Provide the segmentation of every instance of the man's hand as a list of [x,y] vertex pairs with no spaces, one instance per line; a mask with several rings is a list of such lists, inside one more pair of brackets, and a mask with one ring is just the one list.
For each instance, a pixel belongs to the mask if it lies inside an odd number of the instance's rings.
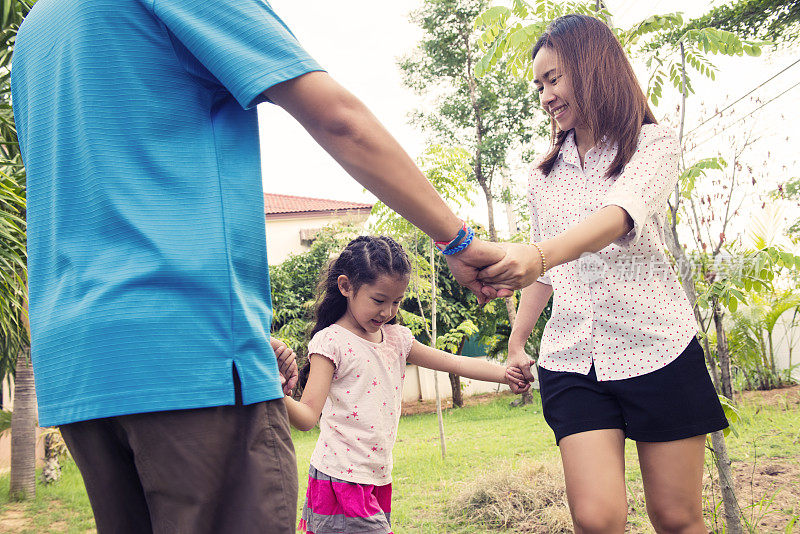
[[480,270],[485,267],[495,265],[502,261],[505,256],[505,251],[494,243],[489,243],[475,237],[471,244],[463,251],[455,255],[444,256],[454,278],[458,283],[472,291],[476,296],[480,305],[485,304],[489,299],[509,297],[512,293],[509,289],[497,290],[493,287],[483,284],[478,278]]
[[284,394],[289,396],[296,385],[298,380],[298,370],[296,362],[296,356],[293,350],[287,346],[284,342],[271,336],[270,342],[277,359]]
[[527,287],[542,276],[542,260],[537,248],[531,245],[514,243],[498,243],[505,251],[505,257],[500,261],[483,269],[477,276],[480,282],[491,286],[497,290],[514,289],[521,289]]

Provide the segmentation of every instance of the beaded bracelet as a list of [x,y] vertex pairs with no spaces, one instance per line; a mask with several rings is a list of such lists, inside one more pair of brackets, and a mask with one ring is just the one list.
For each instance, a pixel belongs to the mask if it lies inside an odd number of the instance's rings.
[[539,254],[541,259],[542,269],[542,275],[546,274],[547,268],[547,261],[539,244],[532,242],[531,244],[536,248]]

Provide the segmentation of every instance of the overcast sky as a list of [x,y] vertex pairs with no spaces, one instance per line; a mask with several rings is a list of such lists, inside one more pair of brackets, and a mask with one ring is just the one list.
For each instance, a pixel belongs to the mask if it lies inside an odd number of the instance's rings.
[[[335,2],[316,0],[271,0],[272,6],[290,27],[303,45],[337,80],[363,100],[414,159],[423,151],[425,138],[408,123],[408,112],[425,104],[422,99],[402,86],[397,59],[413,50],[422,32],[409,21],[408,14],[422,3],[414,0],[377,1],[373,0],[342,0]],[[267,104],[259,107],[264,190],[269,192],[345,200],[375,201],[373,197],[351,178],[280,108]],[[763,189],[767,181],[778,181],[797,174],[795,136],[787,127],[800,121],[800,87],[792,89],[743,121],[737,120],[800,81],[800,63],[753,93],[758,100],[744,99],[733,107],[729,115],[708,122],[698,128],[696,133],[701,144],[697,151],[697,158],[729,152],[728,134],[753,130],[760,138],[749,159],[759,165],[767,159],[769,178],[761,181]],[[720,69],[714,82],[695,76],[697,96],[690,97],[687,109],[687,131],[696,126],[708,115],[743,95],[796,60],[796,53],[782,51],[759,58],[712,58]],[[640,2],[633,0],[607,0],[606,4],[614,16],[615,25],[625,28],[654,13],[683,12],[685,17],[697,16],[720,2],[675,0]],[[678,124],[677,101],[670,101],[655,110],[658,117],[674,124]],[[469,216],[479,217],[485,208],[479,206]],[[524,182],[524,171],[512,177],[519,183]],[[722,134],[715,134],[713,129],[732,125]],[[502,214],[497,215],[498,223],[502,226]],[[639,65],[636,72],[644,73]]]

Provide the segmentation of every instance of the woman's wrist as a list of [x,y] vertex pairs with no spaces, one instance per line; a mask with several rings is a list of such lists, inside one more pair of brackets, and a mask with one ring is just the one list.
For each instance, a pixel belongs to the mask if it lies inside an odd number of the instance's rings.
[[508,354],[524,352],[525,346],[525,340],[521,340],[516,337],[512,330],[512,334],[509,339],[508,346]]
[[546,270],[548,271],[562,262],[557,247],[555,247],[552,239],[544,241],[541,241],[535,244],[543,259],[543,262],[546,266]]

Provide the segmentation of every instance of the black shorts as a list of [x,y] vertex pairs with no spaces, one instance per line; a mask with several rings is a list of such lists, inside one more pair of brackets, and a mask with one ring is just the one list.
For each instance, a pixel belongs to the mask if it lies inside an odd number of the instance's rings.
[[591,430],[620,428],[631,440],[646,442],[661,442],[678,440],[727,428],[728,423],[705,364],[703,350],[694,337],[687,348],[673,361],[664,367],[641,376],[614,381],[597,381],[594,365],[587,374],[551,371],[538,367],[544,418],[555,434],[556,442],[565,436]]

